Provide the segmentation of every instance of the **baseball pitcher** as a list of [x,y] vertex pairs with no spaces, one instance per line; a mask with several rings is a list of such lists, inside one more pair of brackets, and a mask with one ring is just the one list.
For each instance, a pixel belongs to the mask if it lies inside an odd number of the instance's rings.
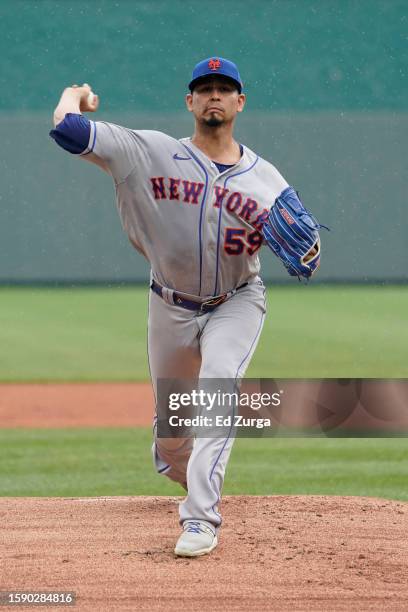
[[[260,278],[259,249],[265,241],[281,259],[291,274],[308,278],[318,266],[320,257],[318,226],[303,207],[297,196],[274,166],[234,139],[233,130],[237,115],[244,110],[246,100],[239,71],[234,63],[220,57],[211,57],[195,65],[185,100],[187,109],[194,117],[195,127],[192,137],[177,139],[158,131],[130,129],[102,121],[92,121],[82,113],[98,111],[99,100],[88,85],[67,87],[54,112],[54,128],[49,135],[65,150],[99,166],[112,177],[115,184],[117,206],[123,227],[135,249],[148,259],[151,266],[148,331],[148,357],[155,396],[159,379],[227,379],[238,381],[243,377],[258,343],[265,316],[265,288]],[[153,459],[157,471],[182,485],[187,495],[180,505],[181,535],[175,547],[175,555],[192,557],[208,553],[215,548],[222,520],[219,507],[225,472],[233,441],[233,436],[205,438],[159,438],[154,427]]]

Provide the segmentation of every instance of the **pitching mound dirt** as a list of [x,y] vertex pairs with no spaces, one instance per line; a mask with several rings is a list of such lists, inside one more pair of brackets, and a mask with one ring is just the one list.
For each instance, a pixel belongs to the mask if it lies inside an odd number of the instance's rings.
[[1,536],[1,590],[39,590],[76,591],[79,610],[244,610],[407,610],[408,592],[408,503],[366,498],[280,496],[264,497],[227,497],[223,499],[224,524],[218,548],[209,556],[190,560],[174,557],[173,548],[179,534],[177,504],[180,498],[158,497],[77,498],[69,499],[25,498],[0,498]]

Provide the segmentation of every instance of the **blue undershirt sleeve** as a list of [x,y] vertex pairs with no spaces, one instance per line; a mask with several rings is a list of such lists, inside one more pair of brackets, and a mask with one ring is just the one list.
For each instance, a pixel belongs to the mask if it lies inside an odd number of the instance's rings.
[[87,117],[81,114],[67,113],[64,118],[49,134],[57,143],[60,146],[72,154],[82,154],[87,148],[89,143],[91,128],[90,122]]

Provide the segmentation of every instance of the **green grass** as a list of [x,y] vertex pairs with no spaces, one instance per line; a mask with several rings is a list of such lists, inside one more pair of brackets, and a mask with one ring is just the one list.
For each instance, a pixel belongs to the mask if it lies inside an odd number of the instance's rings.
[[[61,289],[1,288],[0,296],[0,381],[61,381],[144,380],[148,378],[146,351],[147,288],[93,288]],[[404,286],[325,286],[311,285],[278,286],[268,289],[268,314],[261,340],[247,375],[254,377],[288,378],[294,377],[408,378],[408,288]]]
[[0,290],[0,344],[3,349],[0,354],[0,381],[58,380],[63,381],[143,380],[148,378],[146,350],[147,342],[147,290],[138,288],[125,288],[36,289],[15,288]]
[[[94,429],[74,430],[0,430],[0,495],[9,496],[183,495],[182,488],[154,472],[150,455],[151,429]],[[407,438],[351,439],[237,439],[228,468],[224,494],[316,494],[370,496],[408,500],[408,442]]]

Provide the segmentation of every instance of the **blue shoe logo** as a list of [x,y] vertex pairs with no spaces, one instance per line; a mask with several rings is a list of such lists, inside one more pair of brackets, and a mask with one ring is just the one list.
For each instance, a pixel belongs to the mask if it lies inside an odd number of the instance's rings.
[[191,157],[185,157],[181,156],[177,153],[176,152],[173,156],[173,159],[183,161],[191,160]]

